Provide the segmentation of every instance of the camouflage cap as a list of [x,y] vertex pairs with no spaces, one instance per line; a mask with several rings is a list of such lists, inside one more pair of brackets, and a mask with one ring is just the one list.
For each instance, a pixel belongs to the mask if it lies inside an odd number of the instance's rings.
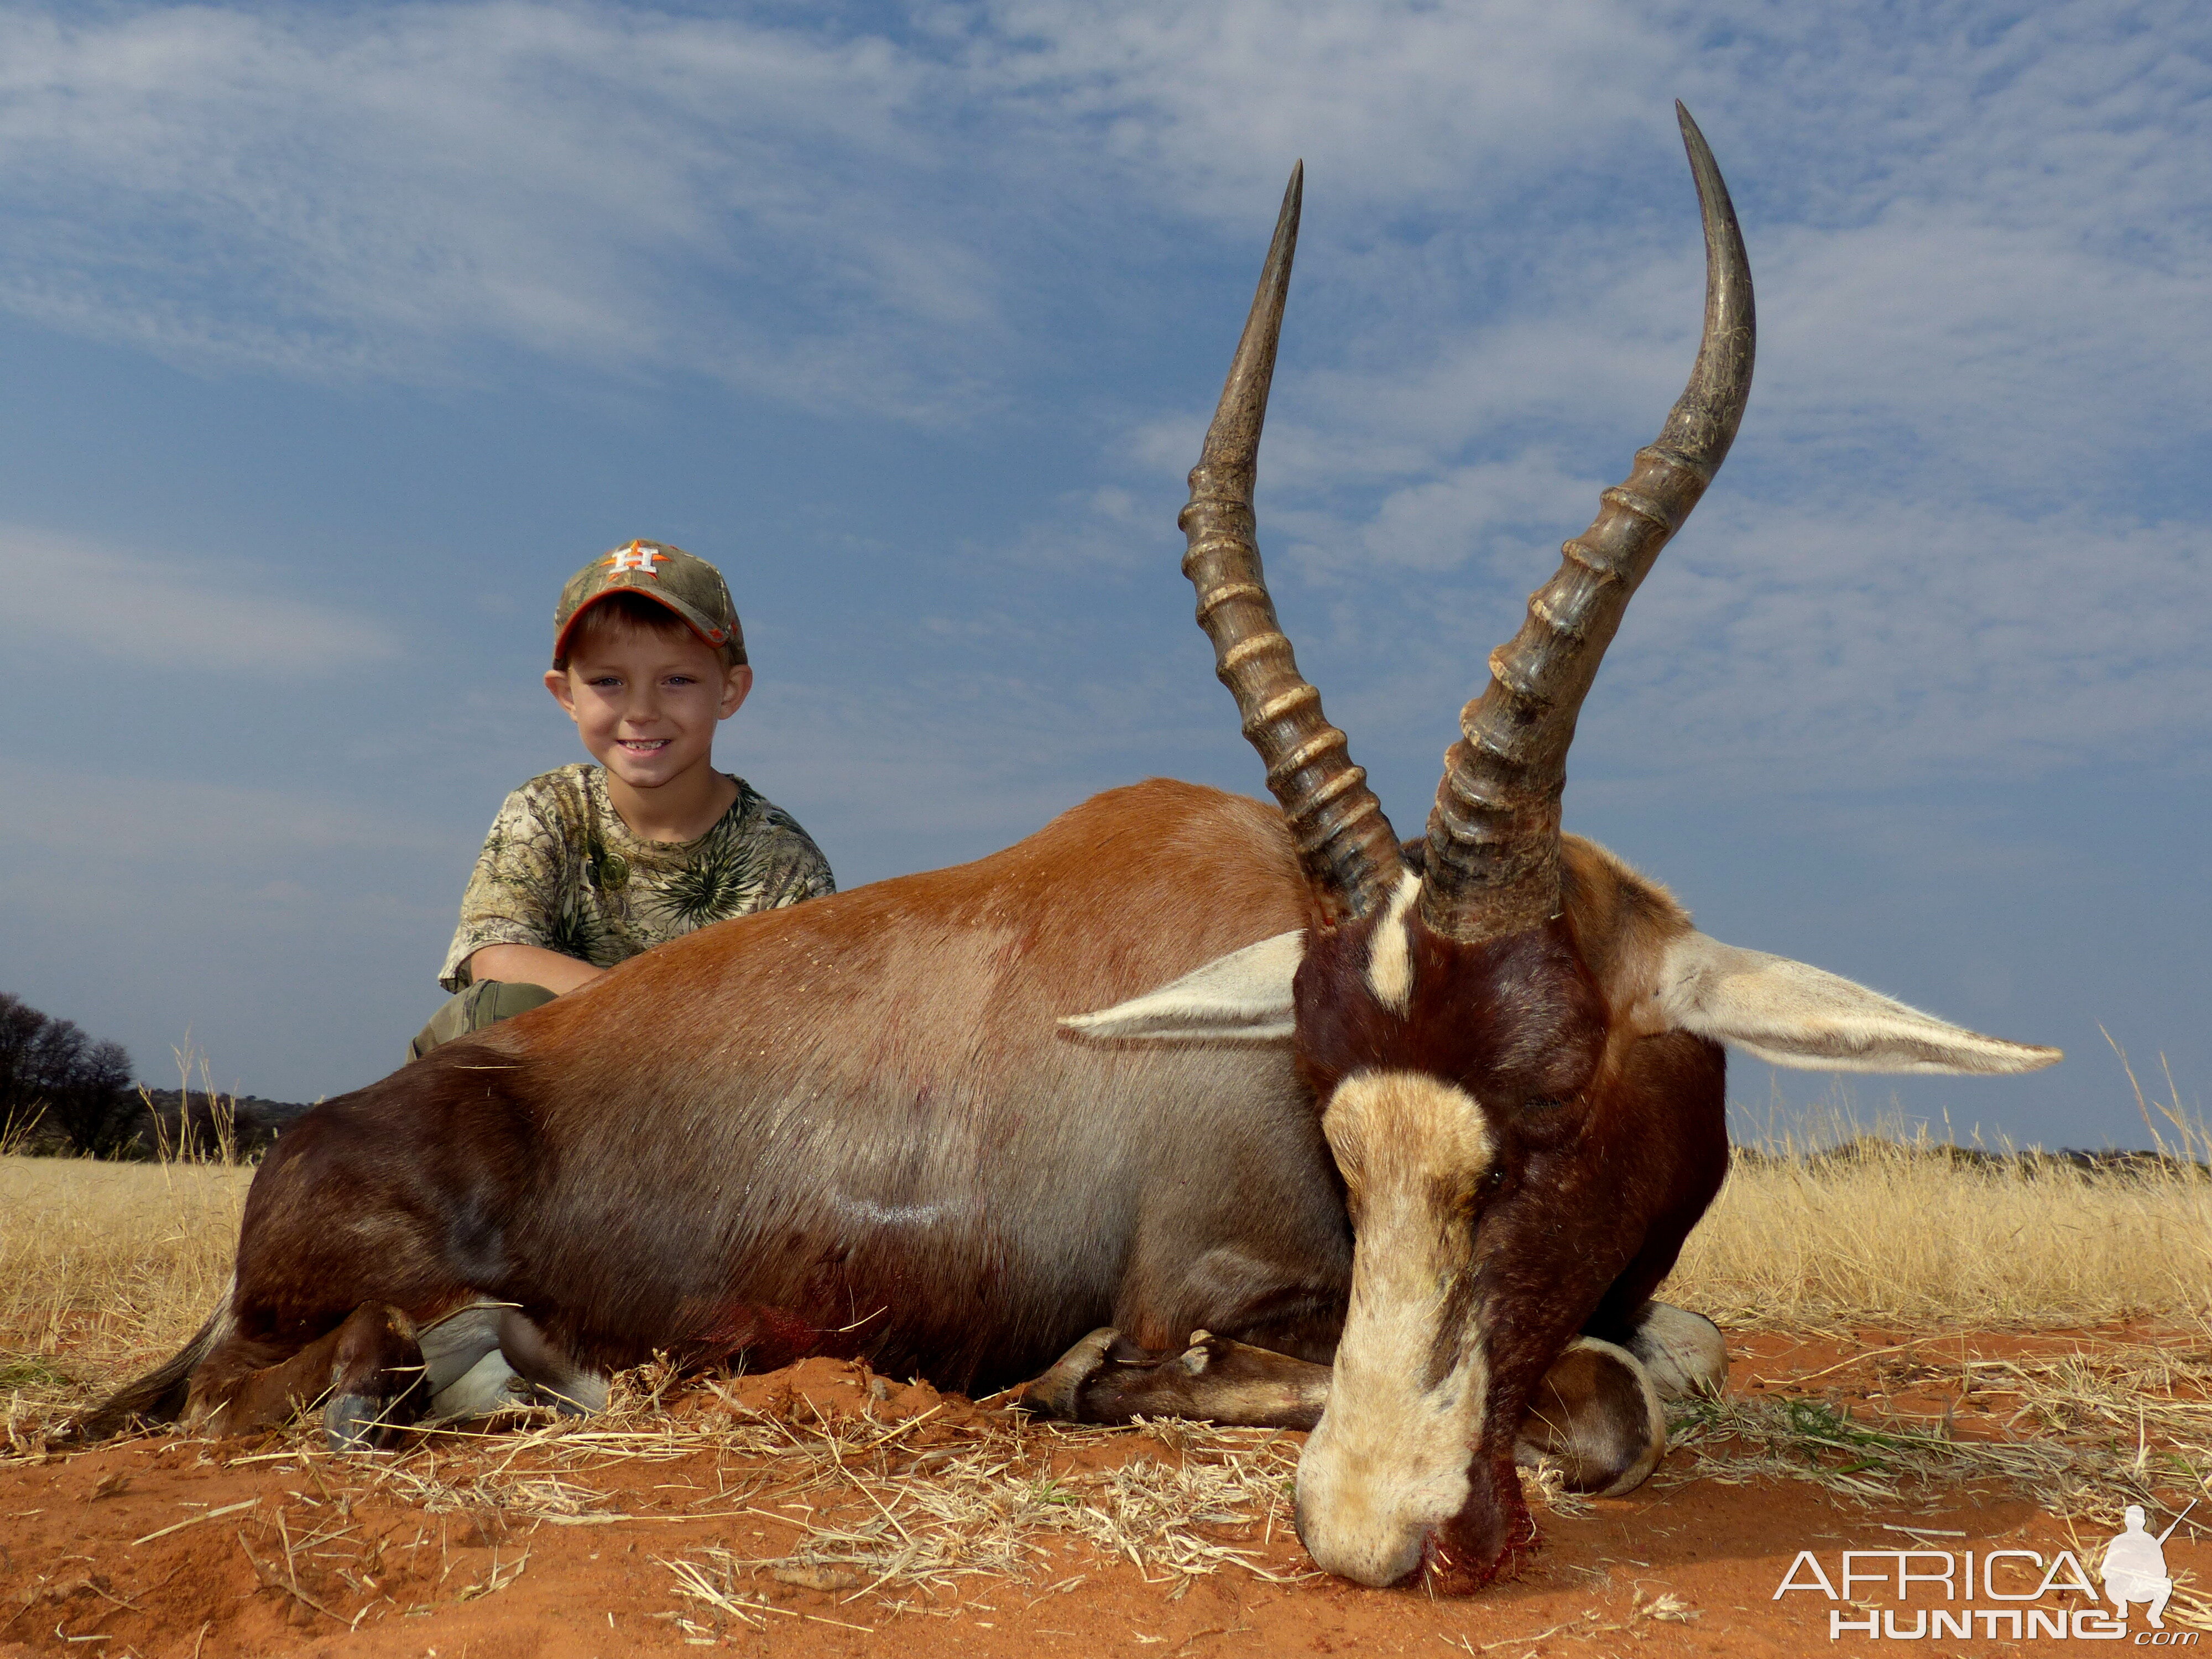
[[747,662],[740,622],[722,576],[713,565],[672,545],[652,541],[635,540],[584,567],[564,586],[556,613],[555,659],[562,659],[577,619],[593,605],[612,594],[629,592],[656,601],[680,617],[703,641],[720,650],[732,666]]

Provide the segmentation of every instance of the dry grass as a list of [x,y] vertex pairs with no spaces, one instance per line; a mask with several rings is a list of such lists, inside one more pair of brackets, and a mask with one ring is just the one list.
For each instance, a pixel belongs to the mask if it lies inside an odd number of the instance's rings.
[[[1924,1137],[1863,1130],[1846,1120],[1837,1127],[1856,1150],[1849,1158],[1801,1137],[1740,1157],[1718,1200],[1691,1239],[1663,1294],[1736,1328],[1828,1323],[1838,1319],[2052,1328],[2142,1317],[2187,1322],[2212,1318],[2212,1181],[2175,1163],[2116,1175],[2047,1160],[1960,1166]],[[214,1163],[122,1164],[0,1156],[0,1387],[38,1387],[36,1373],[102,1383],[180,1345],[210,1310],[226,1279],[249,1170]]]
[[[957,1401],[878,1405],[856,1377],[829,1410],[801,1391],[749,1405],[724,1381],[684,1386],[659,1362],[617,1376],[606,1411],[586,1419],[523,1410],[492,1424],[425,1432],[393,1454],[372,1458],[331,1454],[313,1422],[234,1448],[220,1467],[270,1466],[312,1485],[327,1522],[310,1537],[286,1531],[284,1506],[273,1492],[185,1519],[172,1530],[222,1519],[264,1582],[341,1624],[425,1611],[450,1595],[443,1575],[412,1605],[379,1586],[378,1546],[352,1534],[367,1504],[386,1504],[423,1520],[416,1539],[441,1557],[447,1534],[513,1545],[532,1527],[632,1526],[647,1541],[654,1522],[714,1522],[720,1540],[772,1524],[777,1542],[744,1553],[724,1542],[669,1544],[654,1552],[669,1622],[694,1640],[793,1620],[846,1626],[851,1620],[778,1604],[778,1585],[822,1593],[861,1616],[906,1610],[943,1617],[980,1605],[972,1598],[1018,1587],[1028,1605],[1078,1589],[1107,1564],[1127,1563],[1172,1601],[1200,1578],[1229,1571],[1286,1584],[1317,1576],[1285,1560],[1297,1440],[1279,1431],[1171,1422],[1100,1429],[1040,1422]],[[514,1549],[459,1599],[503,1590],[527,1565],[527,1551]],[[308,1546],[330,1544],[309,1576]]]
[[[1006,1581],[1036,1587],[1034,1601],[1076,1589],[1090,1575],[1069,1571],[1070,1559],[1125,1560],[1176,1600],[1196,1578],[1229,1570],[1280,1583],[1314,1576],[1271,1569],[1249,1542],[1287,1537],[1297,1443],[1277,1431],[1169,1422],[1114,1430],[1029,1422],[1012,1413],[976,1418],[955,1429],[951,1443],[915,1455],[900,1443],[921,1419],[886,1430],[864,1418],[835,1419],[800,1404],[783,1416],[738,1407],[713,1442],[720,1453],[769,1472],[742,1495],[744,1510],[799,1527],[796,1545],[778,1553],[746,1555],[711,1545],[664,1561],[676,1594],[694,1604],[678,1626],[715,1615],[753,1626],[790,1615],[762,1595],[760,1577],[836,1595],[843,1601],[921,1595],[908,1606],[959,1605],[961,1580]],[[1086,1462],[1100,1451],[1132,1454],[1121,1461]],[[738,1495],[717,1493],[718,1507]]]
[[2179,1338],[2157,1345],[2101,1343],[2061,1354],[1963,1361],[1863,1360],[1888,1386],[1936,1382],[1958,1386],[1996,1418],[1994,1433],[1963,1434],[1945,1424],[1886,1417],[1863,1420],[1832,1400],[1801,1394],[1681,1401],[1669,1431],[1674,1444],[1698,1453],[1694,1467],[1658,1476],[1663,1485],[1694,1479],[1735,1482],[1780,1480],[1809,1482],[1847,1496],[1886,1503],[1969,1481],[1991,1480],[2057,1516],[2094,1522],[2115,1530],[2128,1503],[2163,1506],[2173,1492],[2203,1491],[2212,1472],[2212,1340]]
[[2212,1182],[2196,1161],[2205,1147],[2203,1127],[2169,1109],[2165,1160],[2124,1170],[2094,1170],[2060,1160],[2004,1154],[1978,1164],[1960,1162],[1953,1148],[1892,1122],[1864,1127],[1845,1112],[1740,1154],[1720,1197],[1692,1237],[1662,1295],[1730,1326],[1762,1328],[1853,1318],[1906,1322],[2048,1327],[2084,1325],[2145,1317],[2187,1322],[2212,1317]]
[[[2116,1175],[2045,1160],[1959,1166],[1924,1139],[1873,1138],[1847,1121],[1835,1127],[1856,1142],[1856,1156],[1839,1159],[1798,1138],[1740,1158],[1719,1200],[1692,1238],[1664,1294],[1736,1328],[1815,1325],[1854,1317],[1918,1325],[2072,1327],[2145,1317],[2185,1323],[2212,1319],[2212,1181],[2177,1162]],[[43,1405],[88,1393],[181,1345],[213,1305],[226,1279],[248,1170],[216,1163],[118,1164],[0,1156],[0,1396]]]
[[[2070,1352],[1994,1359],[1948,1360],[1866,1354],[1853,1362],[1889,1387],[1952,1386],[1995,1415],[1994,1432],[1959,1434],[1947,1414],[1942,1423],[1855,1413],[1832,1399],[1799,1394],[1682,1401],[1669,1427],[1673,1445],[1694,1455],[1655,1477],[1662,1486],[1700,1480],[1732,1484],[1808,1483],[1866,1505],[1937,1498],[1970,1485],[2025,1499],[2065,1524],[2083,1559],[2122,1528],[2124,1509],[2132,1503],[2167,1516],[2212,1490],[2212,1329],[2149,1344],[2109,1341],[2077,1344]],[[2212,1632],[2212,1601],[2203,1584],[2183,1580],[2166,1616],[2184,1626]],[[1944,1535],[1888,1526],[1923,1547],[1940,1547]],[[2186,1534],[2202,1540],[2212,1528],[2190,1522]]]
[[82,1394],[182,1345],[214,1307],[227,1282],[250,1170],[210,1163],[137,1164],[0,1156],[0,1401],[15,1393],[41,1401],[60,1390]]
[[[710,1458],[723,1474],[686,1508],[694,1519],[764,1516],[798,1530],[799,1547],[775,1556],[742,1557],[715,1548],[668,1565],[683,1594],[727,1593],[734,1576],[764,1569],[784,1582],[830,1590],[942,1589],[965,1577],[1028,1578],[1037,1564],[1073,1540],[1133,1564],[1146,1578],[1176,1583],[1233,1566],[1273,1579],[1252,1553],[1209,1535],[1218,1528],[1261,1528],[1263,1537],[1285,1530],[1298,1443],[1280,1431],[1165,1422],[1115,1430],[1035,1422],[1017,1413],[925,1412],[888,1424],[866,1412],[823,1411],[802,1395],[776,1410],[744,1404],[720,1382],[704,1384],[715,1404],[671,1415],[663,1398],[675,1379],[664,1364],[618,1376],[607,1410],[586,1421],[518,1413],[535,1423],[491,1437],[470,1431],[438,1435],[376,1471],[374,1483],[427,1515],[468,1513],[565,1525],[603,1523],[611,1492],[593,1485],[595,1474],[636,1464]],[[1085,1454],[1132,1441],[1138,1454],[1111,1466],[1079,1467]],[[301,1437],[301,1455],[321,1455],[312,1434]],[[927,1450],[911,1444],[924,1427],[932,1430]]]

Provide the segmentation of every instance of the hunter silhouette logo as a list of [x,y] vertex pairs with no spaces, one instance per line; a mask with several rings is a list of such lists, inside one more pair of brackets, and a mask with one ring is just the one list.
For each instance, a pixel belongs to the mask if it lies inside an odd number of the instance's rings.
[[2146,1602],[2148,1624],[2154,1629],[2165,1629],[2162,1615],[2174,1586],[2166,1571],[2162,1547],[2195,1505],[2194,1499],[2164,1532],[2154,1537],[2147,1533],[2145,1510],[2139,1505],[2129,1505],[2124,1512],[2125,1530],[2109,1543],[2100,1566],[2100,1577],[2118,1618],[2128,1619],[2130,1602]]
[[2124,1510],[2125,1528],[2094,1559],[2102,1598],[2081,1559],[2067,1548],[2049,1558],[2037,1549],[2016,1547],[1948,1551],[1926,1547],[1843,1550],[1834,1559],[1834,1571],[1813,1550],[1800,1550],[1772,1595],[1775,1601],[1805,1592],[1829,1601],[1828,1637],[1833,1642],[1855,1635],[1877,1640],[2005,1639],[2129,1640],[2130,1607],[2142,1603],[2149,1626],[2131,1637],[2134,1646],[2197,1646],[2198,1632],[2167,1630],[2163,1616],[2174,1589],[2163,1547],[2195,1507],[2193,1500],[2160,1534],[2148,1533],[2145,1508],[2132,1504]]

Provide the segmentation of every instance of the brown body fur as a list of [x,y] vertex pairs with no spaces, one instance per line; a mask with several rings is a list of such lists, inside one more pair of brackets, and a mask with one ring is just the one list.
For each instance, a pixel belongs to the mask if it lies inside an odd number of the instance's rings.
[[1004,1382],[1039,1370],[1085,1328],[1110,1321],[1164,1347],[1201,1326],[1324,1358],[1351,1246],[1310,1103],[1279,1051],[1114,1048],[1076,1041],[1054,1023],[1308,920],[1304,887],[1271,806],[1156,782],[1101,797],[994,857],[711,927],[626,963],[602,981],[323,1106],[284,1137],[252,1187],[242,1232],[232,1339],[198,1370],[196,1397],[314,1340],[365,1301],[391,1302],[424,1322],[477,1296],[520,1304],[553,1340],[588,1365],[620,1366],[665,1347],[706,1363],[744,1353],[761,1365],[830,1351],[960,1388]]
[[[1144,1350],[1174,1352],[1194,1329],[1325,1364],[1341,1322],[1352,1242],[1311,1087],[1280,1045],[1091,1043],[1059,1029],[1057,1017],[1107,1006],[1252,942],[1316,921],[1278,811],[1246,799],[1158,780],[1099,796],[993,857],[709,927],[626,963],[603,980],[320,1107],[281,1139],[249,1194],[228,1322],[191,1374],[191,1417],[218,1412],[248,1376],[325,1338],[364,1304],[391,1304],[420,1324],[479,1297],[517,1304],[556,1346],[587,1367],[614,1368],[665,1348],[699,1364],[837,1352],[970,1389],[1034,1375],[1088,1328],[1111,1323]],[[1632,1309],[1670,1261],[1701,1200],[1626,1246],[1617,1308]],[[1635,937],[1608,859],[1576,880],[1576,917],[1606,941]],[[1719,1140],[1717,1051],[1692,1079]],[[1607,1168],[1601,1154],[1590,1183],[1651,1182],[1656,1171]],[[1709,1047],[1673,1037],[1622,1052],[1632,1086],[1646,1068],[1629,1050]]]

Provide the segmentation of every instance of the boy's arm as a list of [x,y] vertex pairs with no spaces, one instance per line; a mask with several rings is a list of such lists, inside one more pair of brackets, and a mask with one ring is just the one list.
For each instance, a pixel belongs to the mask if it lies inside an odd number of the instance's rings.
[[538,946],[516,943],[482,946],[466,959],[466,971],[471,981],[492,981],[538,985],[561,996],[602,975],[606,970],[574,958]]
[[574,848],[583,835],[573,822],[574,804],[563,799],[566,774],[545,774],[508,795],[490,828],[463,897],[459,921],[441,973],[441,984],[454,992],[481,980],[539,985],[557,996],[576,988],[605,971],[574,953],[581,939],[574,927],[563,927],[565,888],[573,884]]

